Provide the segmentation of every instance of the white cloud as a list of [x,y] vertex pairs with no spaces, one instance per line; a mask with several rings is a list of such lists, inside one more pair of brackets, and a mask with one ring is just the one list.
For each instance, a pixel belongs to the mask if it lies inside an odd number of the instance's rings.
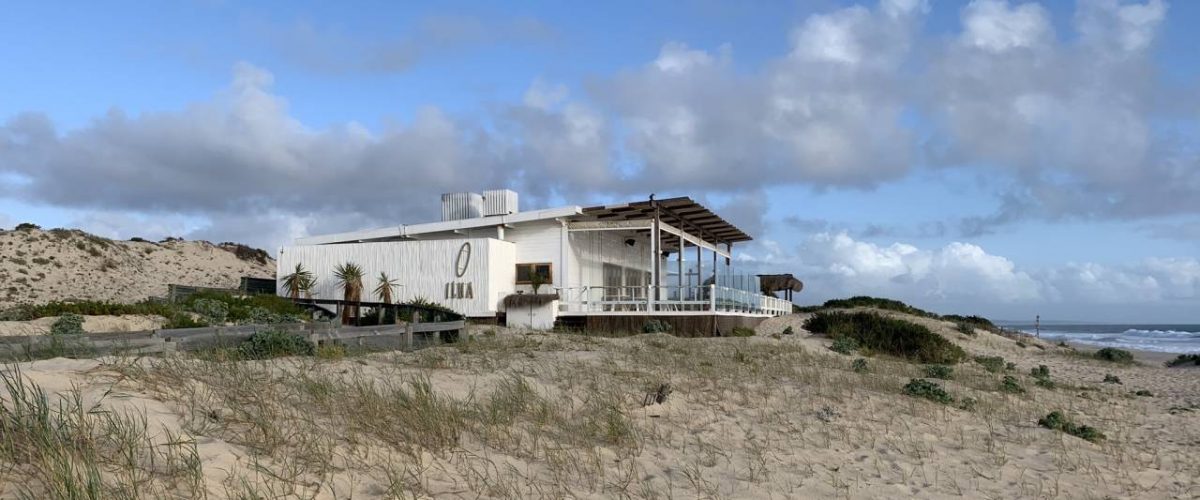
[[964,8],[963,17],[964,31],[962,35],[963,43],[996,53],[1018,48],[1035,48],[1051,42],[1054,35],[1048,14],[1041,5],[1033,3],[1025,3],[1011,8],[1005,0],[975,0]]
[[1060,311],[1085,310],[1100,305],[1125,307],[1170,304],[1200,306],[1200,260],[1193,258],[1152,258],[1124,265],[1106,265],[1095,263],[1070,263],[1056,267],[1032,269],[1021,268],[1008,258],[990,253],[978,245],[955,242],[936,248],[924,248],[901,242],[883,245],[857,240],[845,232],[821,232],[812,235],[794,249],[785,248],[773,241],[764,241],[757,252],[738,256],[744,267],[755,269],[792,270],[806,282],[804,301],[810,303],[855,295],[873,295],[900,299],[935,310],[961,310],[983,312],[1021,308],[1041,308]]

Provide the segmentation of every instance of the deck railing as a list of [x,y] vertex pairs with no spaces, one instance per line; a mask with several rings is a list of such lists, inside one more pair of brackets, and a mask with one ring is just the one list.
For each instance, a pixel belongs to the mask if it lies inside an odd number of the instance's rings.
[[793,306],[789,301],[744,290],[714,285],[700,286],[589,286],[558,288],[560,313],[627,312],[639,313],[708,312],[777,316],[790,313]]

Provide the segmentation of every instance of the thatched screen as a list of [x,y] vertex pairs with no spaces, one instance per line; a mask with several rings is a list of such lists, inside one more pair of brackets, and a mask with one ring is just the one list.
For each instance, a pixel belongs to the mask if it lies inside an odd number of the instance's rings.
[[505,297],[503,301],[506,308],[528,306],[532,305],[539,306],[544,305],[559,299],[558,294],[512,294]]

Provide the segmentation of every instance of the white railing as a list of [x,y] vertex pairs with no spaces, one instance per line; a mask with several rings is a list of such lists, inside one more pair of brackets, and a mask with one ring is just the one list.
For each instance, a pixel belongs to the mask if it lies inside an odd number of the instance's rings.
[[791,313],[792,305],[789,301],[744,290],[713,285],[701,286],[592,286],[557,288],[560,299],[560,313],[617,312],[711,312],[777,316]]

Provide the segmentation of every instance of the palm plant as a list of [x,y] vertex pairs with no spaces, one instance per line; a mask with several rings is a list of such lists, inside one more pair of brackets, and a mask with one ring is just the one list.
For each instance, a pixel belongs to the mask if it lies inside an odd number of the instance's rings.
[[[378,284],[374,291],[379,298],[380,302],[387,304],[393,304],[392,290],[396,285],[396,279],[390,279],[386,273],[381,272],[378,278]],[[378,320],[381,325],[386,318],[388,312],[381,308],[378,312]],[[394,307],[392,309],[392,321],[395,321]]]
[[303,293],[305,299],[311,299],[313,291],[316,287],[318,281],[312,276],[310,275],[305,277],[300,285],[300,289]]
[[[356,264],[348,262],[335,267],[334,274],[343,293],[343,300],[347,302],[354,303],[360,302],[363,288],[363,281],[364,273],[361,267]],[[359,307],[356,305],[347,304],[343,306],[343,321],[346,323],[351,316],[357,319]]]
[[315,279],[311,272],[304,269],[302,263],[297,263],[294,272],[284,276],[282,282],[284,287],[287,291],[288,296],[293,299],[299,298],[302,292],[308,291],[311,292],[311,285],[315,284]]
[[386,273],[381,272],[378,279],[378,284],[374,291],[374,292],[379,298],[381,302],[388,304],[393,303],[393,297],[392,292],[396,286],[396,279],[390,279]]

